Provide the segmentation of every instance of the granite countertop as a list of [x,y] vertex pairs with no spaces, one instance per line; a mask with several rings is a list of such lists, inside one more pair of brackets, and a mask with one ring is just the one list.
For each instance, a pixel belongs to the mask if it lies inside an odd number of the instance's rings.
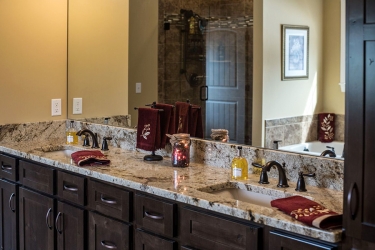
[[[21,143],[1,143],[0,151],[76,173],[137,190],[209,210],[277,228],[330,242],[340,242],[342,235],[342,229],[324,230],[308,226],[294,219],[275,208],[257,205],[228,198],[209,193],[224,188],[235,188],[246,189],[258,193],[271,195],[274,199],[296,195],[300,195],[309,198],[338,213],[342,213],[343,205],[342,192],[328,189],[307,186],[308,191],[303,193],[294,191],[296,183],[289,182],[289,188],[280,188],[276,187],[278,179],[269,178],[270,184],[264,185],[258,184],[259,175],[251,174],[248,181],[230,181],[230,170],[202,164],[193,163],[187,168],[172,168],[170,158],[165,157],[163,161],[155,162],[147,162],[143,160],[144,154],[136,151],[126,150],[119,148],[111,148],[106,153],[111,162],[110,166],[79,167],[73,163],[70,157],[56,151],[44,152],[39,145],[23,142]],[[77,151],[83,147],[63,146]]]

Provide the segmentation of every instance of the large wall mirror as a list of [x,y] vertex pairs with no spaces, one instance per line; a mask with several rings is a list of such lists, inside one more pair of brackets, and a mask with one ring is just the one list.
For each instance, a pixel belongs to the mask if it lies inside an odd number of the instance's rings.
[[[281,140],[280,147],[316,137],[317,121],[316,114],[328,112],[337,114],[337,139],[344,142],[344,93],[339,89],[340,75],[341,0],[245,0],[220,5],[215,1],[187,1],[183,3],[173,0],[125,0],[121,1],[95,0],[78,0],[69,2],[68,55],[68,118],[108,124],[105,118],[110,117],[109,124],[131,126],[137,125],[137,115],[133,108],[155,101],[171,103],[188,99],[192,102],[205,108],[204,116],[210,121],[219,116],[226,122],[218,121],[215,128],[226,128],[235,142],[257,146],[273,147],[273,140]],[[308,25],[310,30],[309,75],[308,80],[281,81],[281,24]],[[179,24],[178,15],[182,10],[191,10],[196,14],[195,27],[205,30],[186,38]],[[83,114],[74,114],[73,98],[83,98]],[[230,94],[234,99],[220,99],[210,100],[214,92]],[[202,86],[208,86],[208,101],[201,101],[207,94],[200,91]],[[136,93],[135,83],[141,83],[141,93]],[[202,29],[202,18],[209,21]],[[232,91],[240,86],[244,88],[237,93]],[[235,111],[238,117],[230,116]],[[236,131],[230,126],[239,126]],[[209,127],[205,137],[209,137]],[[216,89],[209,86],[217,84]]]

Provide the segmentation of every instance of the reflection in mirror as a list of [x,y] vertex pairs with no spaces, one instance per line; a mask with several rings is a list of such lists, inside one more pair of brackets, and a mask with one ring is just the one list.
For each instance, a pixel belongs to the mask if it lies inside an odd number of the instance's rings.
[[[135,33],[143,39],[138,42],[147,43],[150,50],[156,50],[157,56],[155,60],[152,51],[147,51],[148,59],[148,66],[142,69],[140,62],[132,63],[133,59],[128,57],[128,52],[136,51],[125,37],[128,31],[126,20],[120,21],[113,18],[127,18],[127,0],[115,2],[126,6],[100,7],[87,6],[99,1],[81,4],[69,4],[69,41],[68,110],[72,110],[71,101],[73,97],[83,97],[83,115],[69,113],[68,119],[85,119],[99,117],[101,122],[106,117],[131,114],[132,126],[136,125],[137,115],[131,108],[155,101],[170,103],[190,99],[191,103],[207,108],[206,117],[209,122],[215,122],[216,117],[228,123],[213,124],[211,128],[228,129],[231,141],[273,148],[273,140],[281,140],[280,147],[316,139],[318,122],[316,118],[318,113],[327,112],[335,113],[337,118],[336,132],[337,140],[343,141],[344,113],[344,95],[338,86],[340,71],[340,0],[254,0],[245,0],[233,2],[217,8],[217,1],[203,1],[189,2],[179,5],[180,1],[173,0],[161,1],[148,12],[156,12],[158,25],[148,19],[147,24],[138,25]],[[310,27],[309,80],[281,81],[281,24],[305,25]],[[243,29],[207,28],[200,34],[192,34],[190,41],[182,33],[181,28],[171,25],[166,31],[164,23],[165,15],[175,13],[180,14],[181,9],[190,10],[202,17],[229,17],[234,18],[254,15],[254,25]],[[244,121],[237,131],[231,129],[230,121],[239,126],[230,109],[216,108],[222,103],[233,103],[231,107],[238,105],[237,97],[233,100],[221,100],[211,99],[214,92],[214,84],[225,86],[215,86],[220,94],[229,93],[225,88],[232,90],[243,84],[244,105],[235,107]],[[142,74],[129,80],[134,69],[126,71],[136,64],[144,75],[153,75],[152,79],[145,81],[139,80]],[[94,12],[101,8],[110,11],[116,9],[119,13],[111,15],[109,26],[103,28],[105,14]],[[144,97],[143,90],[157,88],[157,95]],[[148,32],[157,35],[151,38],[142,35],[142,26],[150,28]],[[142,81],[142,94],[135,94],[135,85],[137,81]],[[137,0],[143,9],[129,12],[133,13],[146,13],[147,5]],[[143,62],[147,62],[147,56],[142,55],[146,45],[136,53],[144,58]],[[205,103],[199,99],[207,97],[206,87],[201,91],[200,86],[208,86],[208,99]],[[193,23],[198,30],[201,24],[197,17]],[[210,136],[210,126],[206,126],[205,136]],[[131,31],[134,22],[130,18],[129,27]],[[109,45],[102,47],[105,41],[109,41]],[[86,13],[81,21],[80,13]],[[102,58],[93,59],[99,53]],[[89,12],[94,18],[89,21]],[[89,49],[93,44],[97,47]]]

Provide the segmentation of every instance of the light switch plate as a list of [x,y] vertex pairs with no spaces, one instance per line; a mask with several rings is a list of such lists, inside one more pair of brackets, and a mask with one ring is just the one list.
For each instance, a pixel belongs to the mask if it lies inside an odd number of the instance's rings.
[[136,83],[136,93],[141,93],[141,83],[137,82],[139,83]]
[[73,114],[82,114],[82,98],[73,98]]
[[60,116],[61,114],[61,99],[52,99],[51,102],[51,115],[54,116]]

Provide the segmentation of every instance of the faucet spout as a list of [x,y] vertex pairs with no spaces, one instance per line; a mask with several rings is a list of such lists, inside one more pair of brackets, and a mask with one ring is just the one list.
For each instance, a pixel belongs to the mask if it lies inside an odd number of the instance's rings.
[[87,129],[82,129],[76,133],[79,137],[80,136],[85,133],[91,134],[90,135],[92,139],[92,148],[99,148],[99,144],[97,138],[97,137],[91,130]]
[[276,166],[276,167],[278,171],[279,177],[279,181],[277,187],[289,187],[286,176],[285,171],[283,167],[279,162],[275,161],[268,161],[264,167],[264,170],[269,172],[272,166]]
[[320,156],[324,156],[328,155],[330,157],[336,157],[336,155],[334,151],[327,149],[329,150],[324,150],[321,154]]

